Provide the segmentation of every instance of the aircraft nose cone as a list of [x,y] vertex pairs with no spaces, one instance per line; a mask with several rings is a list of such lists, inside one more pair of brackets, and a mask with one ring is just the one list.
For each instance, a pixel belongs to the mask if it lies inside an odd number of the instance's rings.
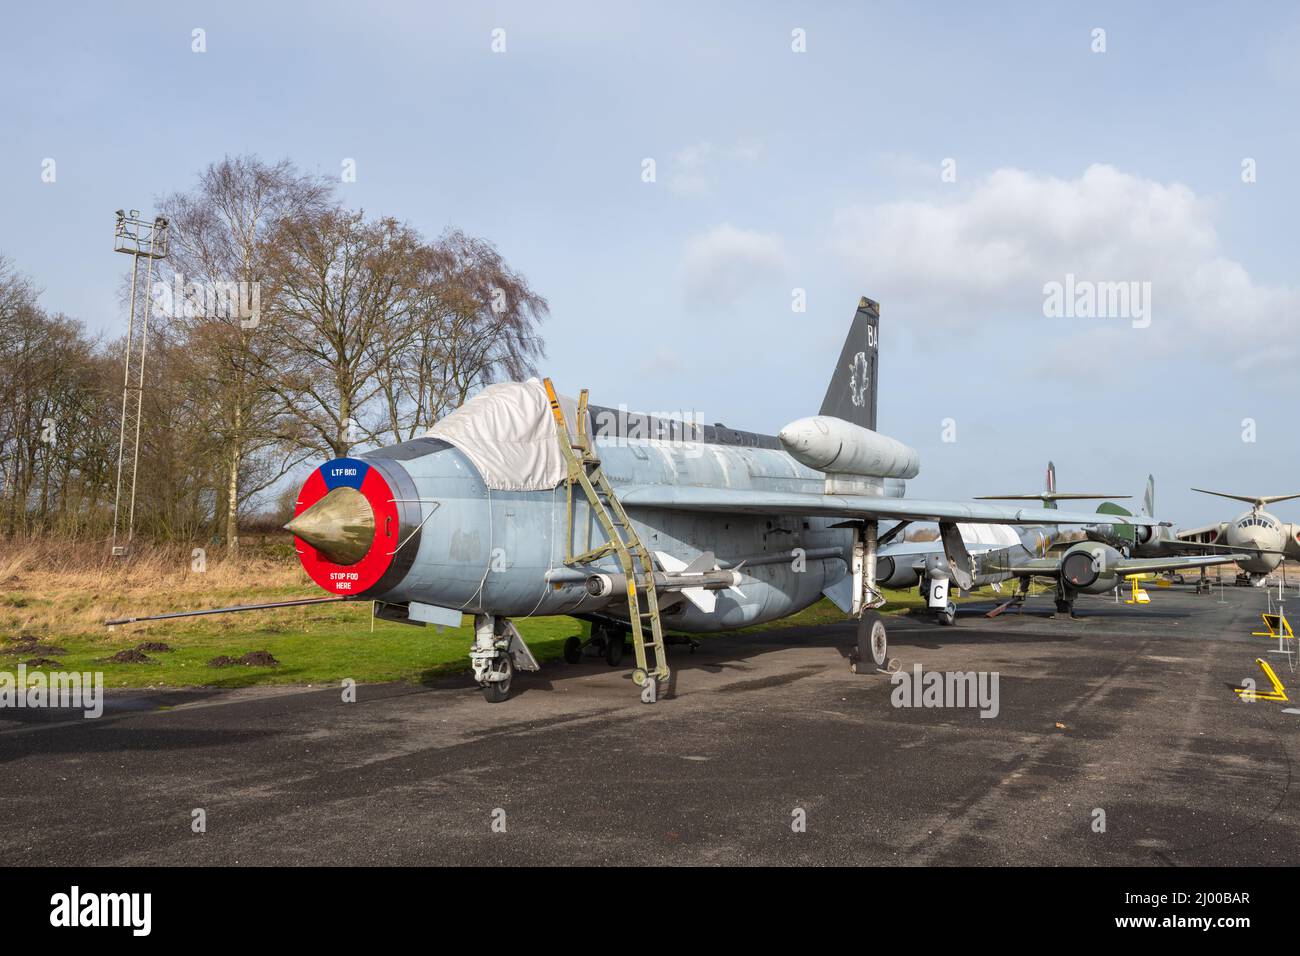
[[1263,532],[1258,529],[1252,529],[1245,532],[1242,537],[1242,543],[1245,547],[1254,548],[1266,548],[1270,547],[1267,537]]
[[283,527],[314,548],[328,561],[341,565],[354,565],[366,556],[374,539],[375,529],[375,518],[370,504],[361,492],[348,486],[340,486],[332,490],[318,501]]
[[[779,431],[778,436],[779,441],[787,448],[793,448],[797,447],[801,444],[800,440],[801,432],[789,426],[787,426]],[[802,443],[806,444],[806,436]]]
[[778,433],[778,439],[787,450],[793,452],[808,452],[819,439],[825,440],[812,421],[808,419],[801,419],[785,425]]

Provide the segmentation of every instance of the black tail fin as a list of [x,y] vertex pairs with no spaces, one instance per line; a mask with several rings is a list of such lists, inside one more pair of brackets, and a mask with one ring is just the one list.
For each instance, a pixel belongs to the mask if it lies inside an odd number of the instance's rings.
[[879,326],[879,304],[863,296],[860,301],[838,363],[834,370],[819,414],[839,418],[875,431],[877,422],[877,406]]

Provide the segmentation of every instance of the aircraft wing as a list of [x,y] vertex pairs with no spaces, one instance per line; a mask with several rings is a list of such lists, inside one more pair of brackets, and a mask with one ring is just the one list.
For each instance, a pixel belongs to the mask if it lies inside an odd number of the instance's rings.
[[1236,552],[1243,558],[1265,554],[1286,554],[1285,550],[1256,548],[1247,546],[1239,546],[1202,542],[1180,539],[1174,539],[1166,542],[1170,548],[1190,551],[1211,552]]
[[830,495],[795,492],[669,485],[636,485],[617,489],[620,501],[629,508],[652,508],[732,514],[789,515],[938,522],[962,522],[984,524],[1133,524],[1151,526],[1158,524],[1157,520],[1144,516],[1124,516],[1087,512],[1074,513],[1053,509],[990,505],[974,501],[963,502],[883,497],[867,495]]
[[[1108,565],[1108,569],[1117,572],[1121,578],[1140,574],[1184,570],[1229,563],[1249,556],[1241,554],[1230,554],[1199,557],[1179,557],[1136,559],[1125,558],[1112,565]],[[1061,562],[1059,558],[1038,558],[1004,569],[1007,573],[1024,577],[1056,577],[1060,574]]]
[[1124,559],[1119,562],[1116,569],[1123,578],[1138,574],[1185,570],[1230,563],[1240,560],[1248,559],[1249,555],[1237,553],[1210,556]]

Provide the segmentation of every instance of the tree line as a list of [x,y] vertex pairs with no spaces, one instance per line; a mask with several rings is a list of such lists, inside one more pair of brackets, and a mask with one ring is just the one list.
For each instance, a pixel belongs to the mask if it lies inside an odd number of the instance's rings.
[[[192,189],[162,197],[156,212],[169,221],[169,254],[158,262],[150,288],[137,291],[150,315],[136,510],[136,535],[159,541],[219,541],[230,551],[238,549],[240,522],[259,509],[288,510],[297,488],[287,488],[278,503],[266,501],[268,491],[302,463],[416,437],[486,383],[528,376],[545,350],[539,327],[549,311],[547,303],[488,241],[451,228],[432,240],[398,219],[346,208],[330,183],[283,161],[273,164],[242,155],[208,165]],[[0,398],[0,532],[7,536],[53,534],[90,539],[107,537],[112,529],[125,338],[95,337],[76,319],[43,309],[38,288],[9,258],[0,258]]]

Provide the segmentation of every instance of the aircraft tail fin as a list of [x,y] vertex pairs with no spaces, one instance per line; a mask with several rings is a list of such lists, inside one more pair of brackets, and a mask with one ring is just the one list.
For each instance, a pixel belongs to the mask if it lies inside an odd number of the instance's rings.
[[1192,488],[1193,491],[1241,501],[1252,504],[1257,509],[1262,508],[1270,503],[1299,498],[1300,494],[1295,494],[1268,496],[1246,496],[1196,488]]
[[[1113,525],[1108,529],[1109,535],[1132,543],[1136,541],[1136,527],[1132,525]],[[1106,500],[1097,509],[1098,514],[1131,516],[1131,512],[1123,507],[1112,502]]]
[[879,304],[863,296],[859,303],[837,364],[833,372],[819,414],[838,418],[875,431],[877,425],[878,352],[879,340]]
[[[975,500],[1033,500],[1040,501],[1044,509],[1057,509],[1057,500],[1091,500],[1113,498],[1127,498],[1131,496],[1093,493],[1058,492],[1054,462],[1048,461],[1045,479],[1045,490],[1040,493],[1011,494],[976,496]],[[1130,515],[1130,512],[1122,510],[1111,513]]]
[[1150,517],[1155,517],[1155,512],[1154,505],[1155,485],[1154,476],[1149,474],[1144,497],[1144,506],[1145,514]]

